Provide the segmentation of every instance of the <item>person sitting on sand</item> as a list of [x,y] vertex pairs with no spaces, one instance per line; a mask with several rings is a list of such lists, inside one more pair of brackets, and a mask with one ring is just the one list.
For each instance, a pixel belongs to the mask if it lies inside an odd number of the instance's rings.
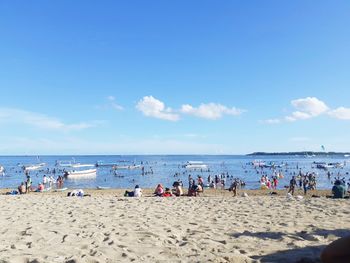
[[20,186],[18,188],[18,192],[21,194],[25,194],[26,193],[26,189],[25,184],[23,181]]
[[38,187],[36,191],[37,192],[42,192],[44,190],[44,186],[41,182],[40,184],[39,182]]
[[160,184],[158,184],[154,192],[154,195],[157,196],[162,196],[164,192],[164,189],[162,185]]
[[332,189],[333,198],[337,198],[336,199],[340,198],[344,198],[346,194],[346,190],[344,185],[342,184],[340,180],[336,180]]
[[203,191],[201,186],[199,185],[193,184],[193,186],[189,189],[188,190],[188,196],[199,196],[199,193],[202,193]]
[[174,187],[174,192],[175,196],[180,197],[178,196],[183,196],[183,192],[182,188],[180,184],[173,185]]
[[136,184],[134,191],[134,197],[141,197],[142,195],[142,189],[137,185]]
[[141,197],[142,195],[142,189],[138,186],[140,185],[136,185],[134,191],[125,191],[125,192],[124,196],[127,197]]
[[173,196],[171,190],[168,188],[166,188],[164,194],[163,192],[162,197],[172,197]]

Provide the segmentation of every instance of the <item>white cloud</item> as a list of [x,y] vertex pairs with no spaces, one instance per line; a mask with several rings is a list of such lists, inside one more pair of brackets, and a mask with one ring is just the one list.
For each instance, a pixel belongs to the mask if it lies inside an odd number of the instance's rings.
[[307,113],[298,111],[294,111],[296,112],[293,112],[291,116],[286,116],[285,119],[287,121],[293,122],[294,121],[301,120],[305,120],[313,117],[313,116]]
[[210,103],[206,104],[202,104],[198,107],[197,108],[192,106],[188,104],[182,105],[181,110],[182,113],[195,116],[201,118],[209,119],[214,120],[219,119],[223,117],[223,115],[228,115],[237,116],[243,113],[244,111],[240,109],[234,108],[236,107],[229,108],[223,105],[214,103]]
[[328,114],[332,117],[337,119],[346,120],[350,120],[350,108],[340,107],[334,110],[331,110]]
[[171,121],[177,121],[181,118],[180,117],[179,115],[173,112],[171,108],[166,108],[164,103],[161,101],[157,99],[152,96],[145,96],[138,102],[136,106],[137,110],[141,111],[145,116],[150,117]]
[[34,112],[26,111],[21,109],[9,108],[0,108],[0,123],[17,123],[24,124],[42,129],[55,130],[65,131],[80,130],[89,128],[95,126],[95,123],[89,123],[83,122],[71,124],[67,124],[63,122],[56,118],[50,117],[44,114]]
[[282,121],[281,119],[272,119],[263,121],[264,123],[271,124],[281,123],[284,120],[285,121],[290,122],[294,122],[298,120],[305,120],[320,116],[320,115],[324,114],[329,113],[329,107],[322,101],[315,97],[305,97],[307,98],[302,98],[294,100],[291,101],[291,104],[295,109],[296,110],[289,115],[284,117]]
[[297,109],[296,116],[300,116],[302,120],[303,119],[304,119],[306,115],[308,115],[312,117],[318,116],[328,111],[329,109],[327,105],[322,101],[318,99],[315,97],[308,97],[306,98],[298,99],[291,101],[292,106]]
[[320,115],[327,112],[329,109],[327,105],[322,101],[315,97],[307,97],[305,98],[297,99],[291,101],[291,105],[298,111],[294,111],[290,116],[286,116],[284,120],[291,122],[299,120],[304,120],[319,116]]

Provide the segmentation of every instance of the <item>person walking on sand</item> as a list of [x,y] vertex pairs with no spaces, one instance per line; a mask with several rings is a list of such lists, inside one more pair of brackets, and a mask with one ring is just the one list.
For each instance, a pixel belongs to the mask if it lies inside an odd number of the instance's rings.
[[288,193],[292,193],[290,194],[294,195],[295,187],[297,184],[295,177],[294,175],[290,181],[289,189]]
[[232,184],[233,185],[231,185],[229,190],[233,192],[233,197],[237,196],[237,188],[238,184],[237,180],[234,180]]

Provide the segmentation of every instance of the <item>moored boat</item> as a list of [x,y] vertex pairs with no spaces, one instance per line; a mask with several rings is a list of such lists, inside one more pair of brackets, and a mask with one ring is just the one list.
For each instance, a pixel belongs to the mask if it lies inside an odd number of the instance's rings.
[[44,163],[39,163],[41,164],[31,165],[24,165],[23,168],[26,172],[27,171],[37,170],[46,166],[46,164]]
[[206,170],[208,169],[208,165],[207,165],[200,161],[189,161],[183,166],[188,170]]
[[97,161],[99,162],[96,162],[95,166],[98,167],[113,167],[119,165],[116,163],[106,163],[102,161]]
[[83,179],[87,178],[96,177],[97,174],[97,170],[95,169],[87,169],[89,170],[72,171],[66,172],[64,176],[68,179]]

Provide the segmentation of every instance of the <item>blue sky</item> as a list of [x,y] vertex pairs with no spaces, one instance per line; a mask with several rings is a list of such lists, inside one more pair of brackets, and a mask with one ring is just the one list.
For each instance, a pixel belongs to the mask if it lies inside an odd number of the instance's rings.
[[189,153],[208,154],[241,154],[256,151],[290,151],[321,150],[323,144],[330,151],[350,151],[349,129],[350,125],[350,1],[129,1],[0,1],[0,85],[1,95],[0,118],[0,154],[185,154]]

